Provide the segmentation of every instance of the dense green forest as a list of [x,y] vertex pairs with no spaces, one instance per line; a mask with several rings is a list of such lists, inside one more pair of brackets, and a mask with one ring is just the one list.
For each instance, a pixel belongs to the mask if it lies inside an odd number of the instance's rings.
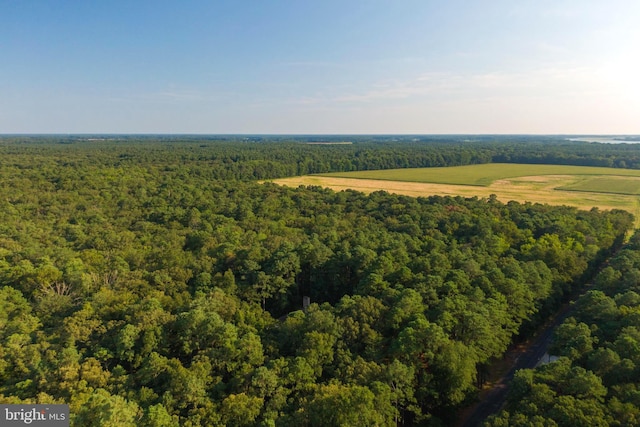
[[[451,137],[415,138],[408,142],[354,136],[350,145],[309,145],[318,138],[233,138],[212,140],[205,137],[42,137],[12,136],[0,140],[0,403],[69,403],[75,426],[256,426],[447,425],[454,421],[458,409],[474,400],[485,369],[516,339],[526,336],[596,272],[598,267],[620,246],[634,219],[625,211],[581,211],[574,208],[457,197],[413,198],[378,192],[367,195],[353,191],[336,192],[318,187],[284,188],[257,180],[312,172],[515,161],[640,167],[640,152],[635,144],[590,144],[531,137],[483,137],[467,142]],[[614,329],[587,327],[592,343],[618,340]],[[629,387],[606,402],[640,408]],[[630,376],[635,359],[612,344],[602,349],[614,351]],[[613,261],[599,276],[598,283],[613,283],[618,271]],[[575,353],[560,345],[574,363],[591,361],[585,349]],[[619,303],[612,295],[613,309],[633,311],[633,294]],[[578,316],[573,327],[581,331],[588,320]],[[309,297],[312,305],[302,310],[303,295]],[[519,416],[515,410],[495,421]],[[634,337],[627,324],[625,337]]]
[[[318,173],[415,167],[437,167],[487,163],[521,163],[562,164],[640,169],[640,144],[607,144],[572,141],[560,137],[524,136],[414,136],[378,136],[240,137],[227,136],[214,138],[202,136],[83,136],[53,137],[31,136],[0,137],[0,148],[5,154],[36,156],[44,161],[69,157],[75,162],[91,159],[117,167],[136,166],[146,167],[150,165],[202,167],[210,178],[228,180],[257,180]],[[347,140],[350,144],[330,144]]]
[[508,407],[489,421],[486,426],[634,426],[640,424],[640,319],[640,233],[636,233],[631,240],[596,277],[594,289],[590,290],[577,301],[575,313],[557,329],[552,353],[561,356],[558,361],[532,370],[521,370],[516,374],[510,394]]

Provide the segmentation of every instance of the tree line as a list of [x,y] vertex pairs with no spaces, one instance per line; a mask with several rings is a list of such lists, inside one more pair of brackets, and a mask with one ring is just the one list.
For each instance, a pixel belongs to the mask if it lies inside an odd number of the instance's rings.
[[[214,179],[229,180],[260,180],[318,173],[404,168],[457,166],[486,163],[514,163],[559,164],[639,169],[640,165],[640,144],[608,144],[571,141],[563,137],[541,136],[477,136],[473,137],[435,136],[377,136],[301,137],[181,136],[138,136],[92,137],[86,136],[52,137],[32,136],[0,137],[0,149],[11,155],[26,155],[42,159],[69,157],[68,162],[89,161],[111,165],[115,167],[153,164],[170,168],[185,164],[194,165]],[[331,144],[348,138],[352,144]],[[324,144],[311,144],[321,138]]]

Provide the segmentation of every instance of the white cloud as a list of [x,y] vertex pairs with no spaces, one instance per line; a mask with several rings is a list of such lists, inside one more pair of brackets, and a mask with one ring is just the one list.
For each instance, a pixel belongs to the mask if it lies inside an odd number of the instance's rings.
[[640,104],[621,102],[621,89],[613,84],[605,69],[598,64],[589,67],[567,64],[528,71],[469,73],[426,72],[405,80],[383,81],[373,84],[362,90],[343,93],[327,89],[332,95],[299,97],[289,104],[293,109],[290,114],[300,123],[304,123],[308,115],[315,117],[314,125],[320,122],[332,123],[339,128],[326,128],[327,132],[442,133],[636,133],[640,131],[637,119],[640,115]]
[[[385,81],[372,84],[363,90],[324,96],[319,95],[296,98],[291,103],[305,105],[332,104],[352,104],[402,100],[420,99],[425,101],[509,97],[532,97],[537,98],[541,96],[556,97],[568,95],[579,96],[604,95],[599,68],[568,67],[566,68],[549,68],[523,72],[493,72],[473,74],[434,72],[425,73],[406,80]],[[325,92],[336,93],[337,89],[329,89]]]

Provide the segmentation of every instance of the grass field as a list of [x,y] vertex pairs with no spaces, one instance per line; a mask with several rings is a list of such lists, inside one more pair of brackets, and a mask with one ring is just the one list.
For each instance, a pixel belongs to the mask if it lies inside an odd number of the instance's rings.
[[640,178],[630,177],[608,176],[599,176],[584,179],[572,184],[564,186],[558,189],[567,190],[592,192],[634,195],[640,195]]
[[640,178],[640,170],[618,169],[613,168],[554,165],[507,164],[494,163],[488,164],[462,166],[454,167],[424,168],[413,168],[335,173],[324,174],[322,176],[335,177],[399,181],[447,184],[487,186],[498,180],[531,176],[567,175],[596,177],[603,176],[635,177]]
[[440,168],[401,169],[336,173],[296,177],[274,180],[278,184],[291,186],[308,185],[315,185],[332,188],[336,190],[352,189],[365,192],[382,190],[394,193],[415,196],[444,195],[470,197],[488,197],[494,193],[503,203],[512,200],[520,202],[545,203],[555,205],[569,205],[584,209],[590,209],[594,207],[605,210],[614,209],[624,209],[636,215],[636,227],[640,227],[640,171],[636,170],[590,167],[550,165],[484,164],[467,166]]

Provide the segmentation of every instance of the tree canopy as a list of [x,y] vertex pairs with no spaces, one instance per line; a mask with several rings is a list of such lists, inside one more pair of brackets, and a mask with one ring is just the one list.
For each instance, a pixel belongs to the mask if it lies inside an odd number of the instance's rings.
[[[519,146],[541,157],[548,141],[502,144],[486,138],[475,145],[439,138],[400,143],[357,137],[352,145],[307,145],[307,140],[210,140],[203,138],[120,137],[103,141],[85,141],[78,137],[15,137],[3,138],[0,159],[0,403],[69,403],[74,425],[206,426],[227,425],[429,425],[452,422],[458,409],[476,396],[478,370],[541,322],[621,244],[633,218],[626,211],[588,211],[530,203],[500,203],[495,198],[427,197],[414,198],[379,192],[334,191],[317,187],[283,188],[257,179],[328,170],[489,162]],[[560,418],[583,417],[586,423],[634,404],[635,389],[625,380],[633,376],[640,357],[634,351],[640,326],[632,322],[639,304],[634,251],[628,247],[596,279],[601,288],[558,333],[573,339],[556,346],[565,357],[562,367],[547,368],[539,394],[572,390],[550,410]],[[625,149],[584,148],[584,159],[613,158]],[[564,143],[545,151],[581,159],[578,144]],[[536,376],[518,378],[523,395],[538,382]],[[627,286],[620,295],[612,293],[619,281]],[[592,314],[605,323],[594,328]],[[304,297],[310,297],[311,305],[303,310]]]

